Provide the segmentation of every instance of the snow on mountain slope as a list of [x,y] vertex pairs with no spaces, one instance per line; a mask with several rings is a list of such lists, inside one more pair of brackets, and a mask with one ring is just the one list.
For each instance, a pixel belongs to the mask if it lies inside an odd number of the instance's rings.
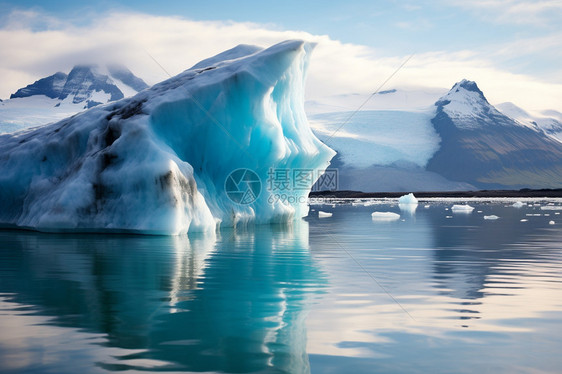
[[69,74],[59,72],[20,89],[7,100],[0,103],[0,133],[7,133],[26,128],[42,125],[62,119],[88,108],[133,95],[148,87],[144,81],[136,76],[125,67],[118,65],[112,65],[105,67],[85,65],[74,67]]
[[562,142],[562,115],[554,111],[548,111],[545,113],[530,113],[510,102],[497,104],[498,109],[503,113],[515,120],[530,127],[538,127],[548,135],[558,141]]
[[[398,161],[405,161],[423,167],[439,147],[440,140],[430,121],[433,115],[432,111],[421,112],[387,111],[359,111],[346,123],[352,112],[345,112],[321,114],[310,116],[311,126],[319,138],[340,154],[342,163],[350,167],[363,168],[375,165],[387,166]],[[345,123],[341,130],[335,131]]]
[[[198,230],[215,229],[217,224],[234,225],[250,221],[261,222],[283,221],[307,215],[306,198],[310,188],[295,191],[294,200],[272,200],[264,187],[272,169],[315,169],[322,172],[335,153],[315,137],[309,127],[304,110],[304,82],[311,46],[301,41],[288,41],[246,56],[221,62],[216,60],[204,69],[190,69],[131,98],[96,107],[54,124],[37,129],[0,136],[0,224],[49,231],[128,231],[156,234],[177,234]],[[229,188],[252,189],[255,200],[241,204],[231,199]],[[231,183],[241,169],[252,170],[259,179],[235,178],[239,182]]]

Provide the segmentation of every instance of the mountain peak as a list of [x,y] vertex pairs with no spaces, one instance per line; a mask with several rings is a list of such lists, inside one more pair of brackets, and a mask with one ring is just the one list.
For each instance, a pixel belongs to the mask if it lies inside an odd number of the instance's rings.
[[476,82],[470,80],[464,79],[456,83],[453,87],[453,89],[458,88],[463,88],[468,91],[475,92],[483,95],[482,91],[481,91],[476,83]]
[[442,97],[435,103],[438,113],[442,112],[448,116],[458,128],[470,129],[482,127],[484,125],[504,124],[505,117],[496,109],[490,104],[482,92],[474,81],[464,79],[456,83],[447,94]]
[[119,100],[127,96],[131,96],[145,89],[149,86],[141,79],[137,77],[128,69],[121,65],[110,65],[103,67],[93,64],[80,64],[73,67],[68,75],[64,73],[59,72],[48,77],[40,79],[11,95],[10,99],[44,95],[48,98],[62,100],[69,98],[74,105],[84,103],[84,109],[107,102]]

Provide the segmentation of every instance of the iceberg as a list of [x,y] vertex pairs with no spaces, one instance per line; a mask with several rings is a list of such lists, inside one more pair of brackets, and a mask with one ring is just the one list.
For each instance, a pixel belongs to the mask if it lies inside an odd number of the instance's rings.
[[474,209],[474,207],[467,205],[456,205],[456,204],[452,206],[451,210],[455,213],[471,213]]
[[373,220],[376,221],[394,221],[400,219],[400,215],[396,213],[392,212],[382,212],[376,211],[378,212],[373,212],[371,215]]
[[0,136],[0,225],[46,231],[132,232],[136,233],[174,235],[195,231],[213,230],[219,225],[233,226],[250,222],[263,223],[284,221],[306,216],[308,212],[307,198],[310,188],[295,189],[290,196],[272,198],[268,185],[272,170],[314,170],[309,187],[322,174],[335,152],[318,140],[311,131],[304,110],[304,85],[309,58],[313,45],[300,41],[286,41],[265,49],[247,46],[240,46],[209,59],[130,98],[99,106],[45,127]]
[[405,205],[410,204],[418,204],[418,200],[414,195],[413,193],[409,193],[409,194],[401,196],[398,201],[400,205],[401,204]]
[[500,218],[496,215],[485,215],[483,218],[486,220],[496,220]]
[[327,218],[332,217],[333,213],[329,212],[319,211],[318,213],[318,217],[321,218]]

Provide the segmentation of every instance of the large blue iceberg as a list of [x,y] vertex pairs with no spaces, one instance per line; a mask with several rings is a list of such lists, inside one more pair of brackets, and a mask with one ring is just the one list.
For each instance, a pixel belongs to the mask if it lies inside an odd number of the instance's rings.
[[240,46],[203,61],[183,73],[143,91],[131,98],[97,107],[54,124],[28,131],[0,136],[0,225],[46,231],[105,231],[174,234],[214,229],[219,225],[231,226],[248,222],[263,223],[288,220],[307,215],[306,198],[310,188],[293,189],[290,196],[283,194],[272,198],[271,186],[280,184],[270,180],[275,173],[286,176],[302,170],[313,171],[314,179],[325,170],[335,152],[318,140],[310,130],[304,110],[304,81],[312,45],[299,41],[287,41],[264,50],[250,46]]

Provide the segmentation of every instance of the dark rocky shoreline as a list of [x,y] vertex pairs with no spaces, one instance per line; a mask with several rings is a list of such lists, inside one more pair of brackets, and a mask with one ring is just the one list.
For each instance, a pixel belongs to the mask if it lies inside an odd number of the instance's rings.
[[[520,190],[489,190],[467,191],[428,191],[418,192],[412,191],[417,198],[435,198],[439,197],[450,198],[476,198],[521,197],[543,198],[562,197],[562,189],[522,189]],[[309,197],[323,197],[346,198],[397,198],[406,194],[406,192],[367,192],[343,190],[341,191],[317,191],[309,193]]]

